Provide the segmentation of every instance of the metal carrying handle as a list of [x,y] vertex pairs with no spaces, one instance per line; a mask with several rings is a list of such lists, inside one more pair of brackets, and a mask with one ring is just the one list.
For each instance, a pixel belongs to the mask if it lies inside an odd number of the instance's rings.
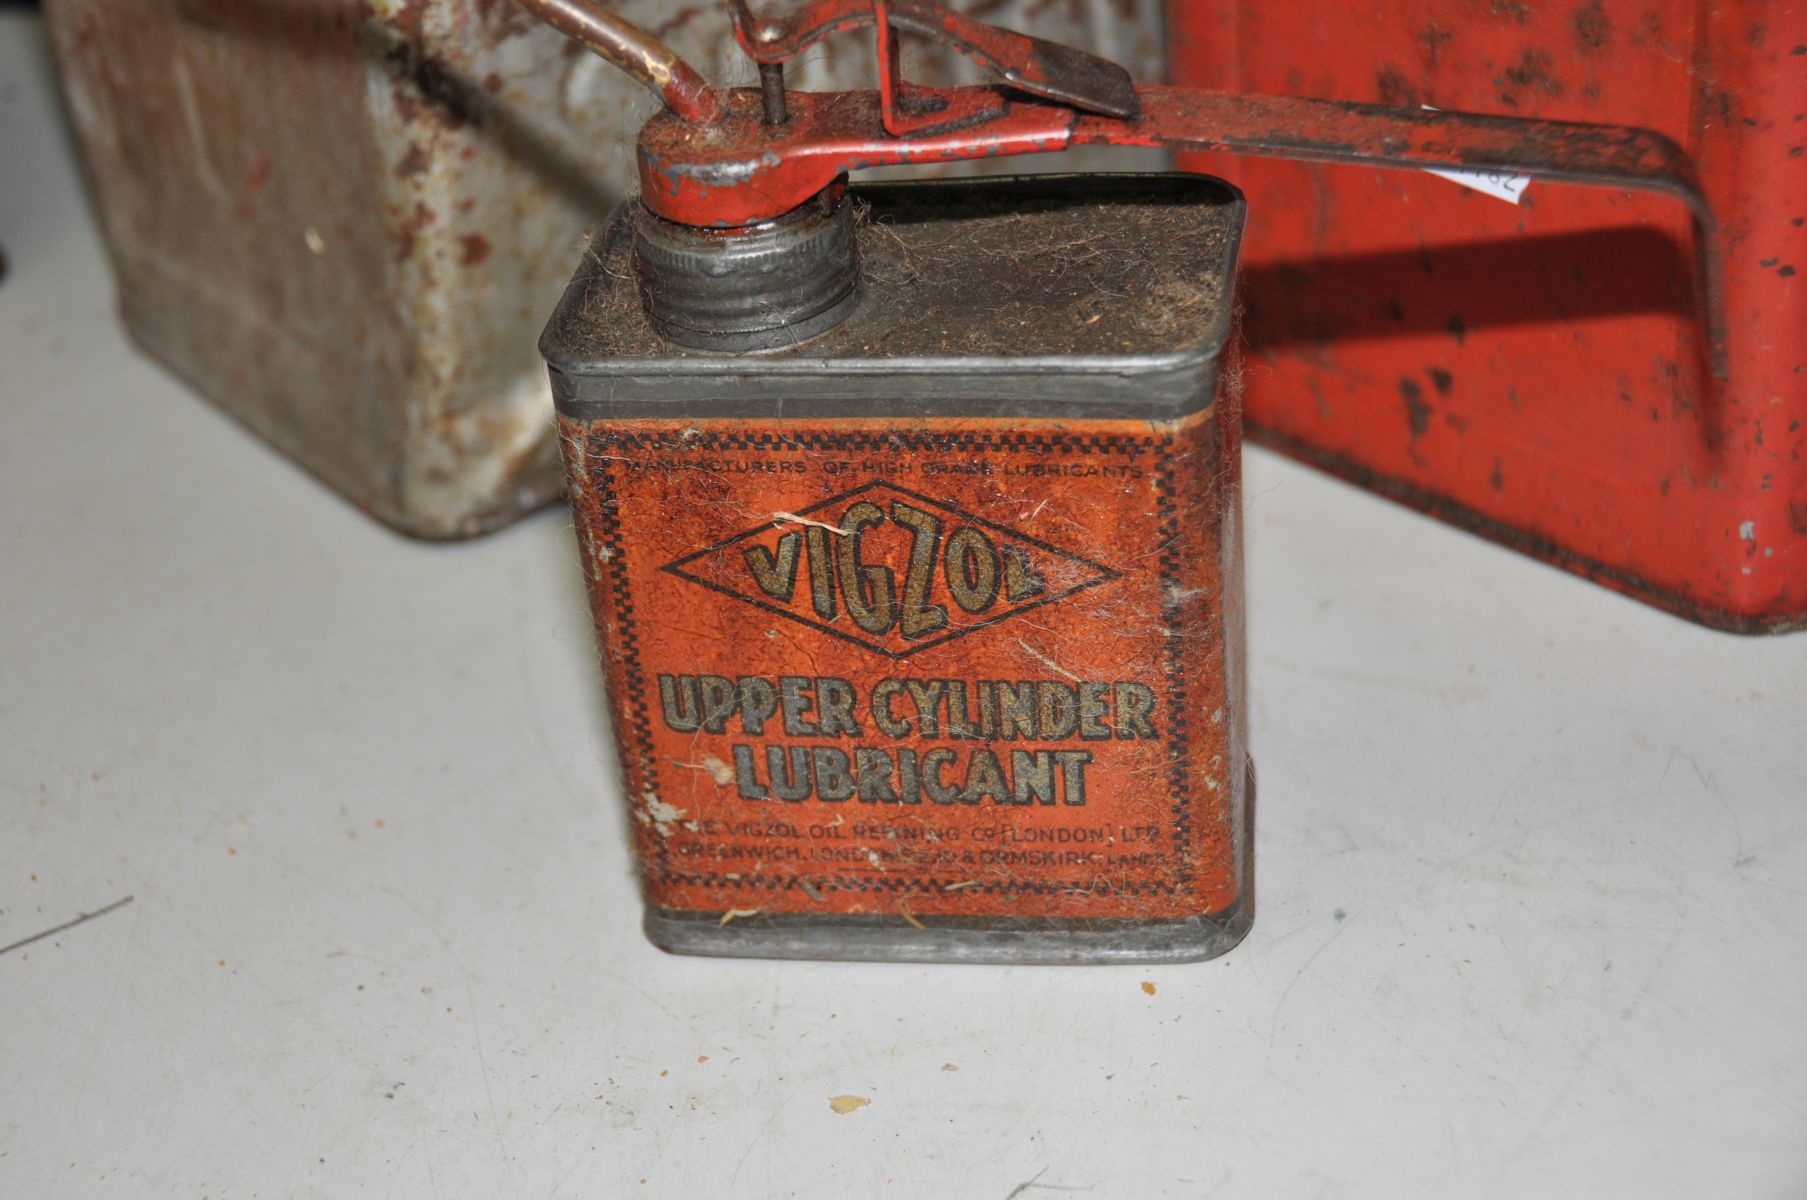
[[641,81],[656,95],[672,116],[688,125],[708,127],[719,124],[728,112],[722,98],[689,63],[650,33],[587,0],[516,0],[517,4],[544,23]]
[[[707,229],[758,225],[793,210],[854,169],[1052,152],[1080,145],[1132,146],[1270,156],[1302,161],[1415,170],[1435,168],[1522,174],[1558,184],[1651,192],[1670,197],[1690,209],[1696,236],[1697,296],[1710,369],[1719,380],[1727,377],[1727,336],[1722,293],[1722,248],[1715,218],[1688,155],[1674,141],[1649,129],[1134,84],[1122,68],[1090,54],[977,22],[933,0],[811,0],[787,21],[760,17],[745,0],[728,0],[737,41],[761,70],[761,92],[720,94],[659,40],[587,0],[515,0],[524,8],[648,84],[668,109],[645,125],[638,144],[643,203],[650,212],[673,222]],[[783,88],[783,64],[828,35],[870,24],[876,26],[881,88],[874,93],[789,93]],[[994,87],[925,88],[906,84],[899,73],[895,31],[924,35],[961,52],[1030,100]],[[694,137],[697,126],[714,127],[709,138]]]

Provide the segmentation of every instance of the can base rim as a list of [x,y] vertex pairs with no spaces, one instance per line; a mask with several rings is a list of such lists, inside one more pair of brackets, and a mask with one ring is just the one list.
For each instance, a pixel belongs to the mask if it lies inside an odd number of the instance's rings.
[[1254,919],[1253,826],[1256,784],[1252,759],[1246,773],[1240,892],[1233,903],[1217,912],[1176,919],[1022,918],[939,918],[923,914],[920,929],[897,917],[774,913],[724,920],[724,914],[648,906],[643,925],[647,938],[669,953],[719,957],[910,963],[1069,965],[1200,962],[1220,956],[1237,946],[1250,930]]

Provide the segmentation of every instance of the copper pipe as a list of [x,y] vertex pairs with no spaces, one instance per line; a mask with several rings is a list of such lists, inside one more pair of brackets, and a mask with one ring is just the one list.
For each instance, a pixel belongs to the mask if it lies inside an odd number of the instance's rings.
[[693,67],[650,33],[601,8],[594,0],[514,0],[519,5],[541,21],[644,83],[674,116],[691,125],[710,126],[719,123],[727,113],[721,97]]

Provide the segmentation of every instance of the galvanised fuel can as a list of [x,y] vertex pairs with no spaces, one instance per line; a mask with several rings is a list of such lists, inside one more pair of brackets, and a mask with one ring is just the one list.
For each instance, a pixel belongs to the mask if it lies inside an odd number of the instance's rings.
[[1231,949],[1250,926],[1253,780],[1246,749],[1238,393],[1223,382],[1244,201],[1229,185],[1199,176],[1120,175],[840,186],[770,226],[726,236],[666,224],[630,201],[600,230],[543,338],[653,941],[671,952],[825,959],[1056,963],[1201,960]]

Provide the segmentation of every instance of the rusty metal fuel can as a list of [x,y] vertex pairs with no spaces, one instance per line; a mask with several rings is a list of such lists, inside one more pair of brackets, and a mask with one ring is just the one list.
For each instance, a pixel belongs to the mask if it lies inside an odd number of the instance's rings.
[[[1199,176],[1042,177],[875,185],[845,190],[774,226],[750,249],[723,238],[687,259],[637,203],[623,209],[598,237],[545,335],[572,497],[601,644],[655,943],[676,951],[810,957],[1059,962],[1206,958],[1233,946],[1250,924],[1237,397],[1219,384],[1243,205],[1234,189]],[[765,291],[712,291],[708,270],[733,255]]]
[[[1649,131],[1143,85],[1094,55],[980,23],[929,0],[812,0],[782,20],[730,2],[739,47],[759,66],[760,88],[718,92],[656,39],[587,0],[518,0],[523,6],[648,84],[666,107],[638,136],[641,192],[598,231],[543,339],[654,942],[688,953],[928,961],[1194,961],[1229,950],[1250,927],[1252,774],[1246,744],[1240,517],[1240,401],[1225,372],[1244,200],[1223,181],[1176,175],[1100,175],[849,185],[858,169],[1040,153],[1087,145],[1205,149],[1411,169],[1513,170],[1560,183],[1666,193],[1690,205],[1707,266],[1718,246],[1686,156]],[[861,25],[875,31],[879,86],[874,92],[789,92],[783,66],[824,37]],[[970,57],[993,76],[989,85],[924,89],[901,78],[897,34],[925,35]],[[1724,348],[1710,269],[1699,297],[1711,347]]]

